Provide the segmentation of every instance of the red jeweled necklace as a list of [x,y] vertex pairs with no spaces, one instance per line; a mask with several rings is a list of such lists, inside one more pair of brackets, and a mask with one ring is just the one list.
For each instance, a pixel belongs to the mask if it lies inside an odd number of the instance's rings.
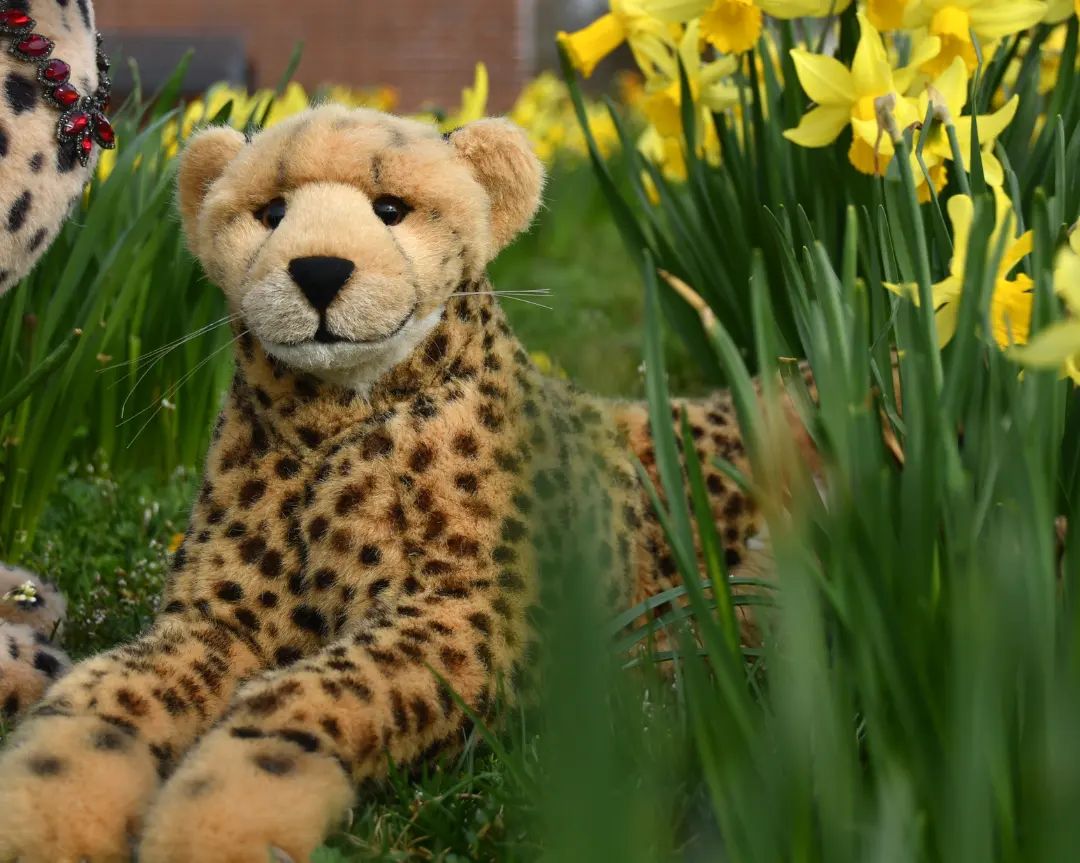
[[65,61],[51,56],[56,44],[45,36],[34,32],[35,22],[28,12],[26,0],[0,0],[0,38],[10,39],[9,53],[18,59],[36,67],[36,75],[46,101],[58,108],[62,113],[57,125],[57,139],[62,149],[69,149],[85,167],[92,155],[94,143],[105,149],[113,149],[116,145],[116,135],[105,115],[110,103],[111,83],[108,74],[110,63],[102,49],[101,33],[96,34],[96,60],[100,84],[92,94],[84,95],[70,82],[71,68]]

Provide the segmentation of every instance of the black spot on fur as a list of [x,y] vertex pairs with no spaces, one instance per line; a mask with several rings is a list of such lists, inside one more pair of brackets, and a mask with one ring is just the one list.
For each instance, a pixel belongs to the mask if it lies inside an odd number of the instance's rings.
[[289,758],[264,754],[258,754],[252,759],[258,768],[271,775],[282,776],[286,775],[293,771],[295,765],[293,760]]
[[42,756],[33,756],[27,761],[27,766],[31,773],[40,777],[51,777],[60,775],[65,771],[66,765],[58,757],[44,755]]
[[68,145],[62,145],[58,148],[57,159],[57,170],[61,175],[69,173],[79,164],[78,154],[74,146]]
[[296,626],[324,638],[328,634],[329,628],[325,616],[312,606],[300,605],[293,610],[291,617]]
[[42,245],[46,239],[49,233],[47,228],[40,228],[33,236],[27,246],[28,251],[32,253],[37,251]]
[[12,233],[19,231],[25,223],[31,207],[32,201],[32,194],[27,190],[20,195],[11,206],[7,215],[7,230]]
[[278,732],[277,737],[295,744],[302,748],[305,752],[310,753],[317,751],[319,747],[318,739],[313,735],[303,731],[286,729]]
[[4,127],[0,124],[0,158],[6,157],[9,150],[9,139]]
[[34,660],[34,667],[51,679],[55,678],[61,667],[60,661],[50,654],[41,651],[36,654]]
[[[44,165],[44,153],[39,151],[33,155],[28,164],[33,173],[38,173]],[[0,156],[5,155],[3,144],[0,141]],[[2,137],[2,132],[0,132],[0,137]]]
[[99,751],[107,751],[118,752],[123,751],[129,747],[131,743],[131,738],[112,728],[105,728],[99,730],[93,734],[92,741],[94,748]]
[[31,78],[12,71],[5,80],[5,93],[8,104],[13,112],[17,115],[33,109],[38,102],[36,82]]
[[278,649],[275,654],[275,658],[276,664],[280,667],[286,667],[293,664],[301,658],[302,654],[298,649],[286,646]]
[[218,583],[215,591],[218,598],[227,602],[239,602],[243,597],[243,590],[239,583],[231,581],[223,581]]

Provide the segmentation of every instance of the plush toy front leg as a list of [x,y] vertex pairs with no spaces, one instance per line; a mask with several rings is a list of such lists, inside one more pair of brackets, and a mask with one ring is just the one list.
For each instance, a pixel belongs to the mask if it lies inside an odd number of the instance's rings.
[[476,649],[476,632],[439,635],[437,630],[418,627],[412,619],[333,645],[314,658],[248,683],[240,692],[224,721],[201,741],[165,787],[148,820],[139,857],[141,863],[248,863],[264,863],[275,848],[297,861],[306,861],[334,826],[341,822],[352,802],[354,783],[385,775],[389,761],[408,764],[438,745],[460,740],[463,715],[431,669],[435,669],[466,702],[478,707],[487,701],[493,681],[489,652]]
[[200,732],[216,719],[234,691],[239,678],[261,664],[252,646],[225,627],[210,621],[173,621],[162,623],[140,640],[84,662],[52,687],[0,756],[0,863],[121,863],[129,860],[147,806],[164,775]]

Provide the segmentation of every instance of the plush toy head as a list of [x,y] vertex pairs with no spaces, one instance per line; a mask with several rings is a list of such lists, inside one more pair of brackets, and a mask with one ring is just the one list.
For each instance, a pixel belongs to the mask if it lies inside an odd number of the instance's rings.
[[242,329],[250,331],[269,354],[293,368],[361,390],[410,353],[435,324],[449,296],[480,277],[493,257],[530,223],[540,203],[544,173],[523,132],[504,120],[485,120],[466,126],[445,138],[428,125],[371,111],[327,105],[301,114],[246,141],[240,133],[217,127],[193,137],[182,158],[179,181],[180,206],[189,246],[226,295]]

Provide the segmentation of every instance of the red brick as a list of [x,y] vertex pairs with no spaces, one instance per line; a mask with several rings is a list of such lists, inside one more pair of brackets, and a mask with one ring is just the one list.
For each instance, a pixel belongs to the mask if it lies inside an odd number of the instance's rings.
[[453,108],[463,87],[472,83],[475,62],[484,60],[491,76],[491,111],[506,110],[529,73],[532,62],[532,28],[533,0],[297,0],[184,0],[180,2],[148,2],[144,0],[96,0],[98,26],[111,31],[138,33],[200,34],[225,33],[245,35],[258,86],[272,86],[279,78],[297,41],[303,39],[307,48],[295,79],[309,88],[329,82],[360,86],[387,84],[400,90],[402,110],[412,110],[429,101]]

